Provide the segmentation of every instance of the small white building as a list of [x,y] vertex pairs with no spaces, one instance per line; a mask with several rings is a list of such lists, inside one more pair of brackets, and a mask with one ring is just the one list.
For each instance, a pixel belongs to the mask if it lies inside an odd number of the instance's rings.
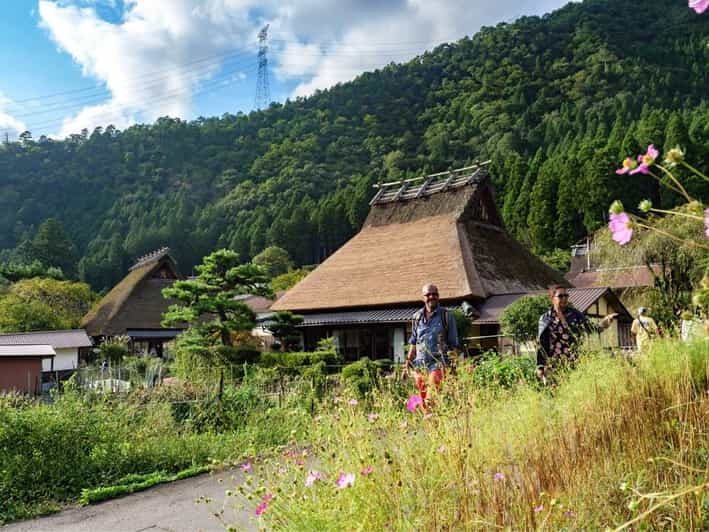
[[46,331],[19,333],[0,334],[0,346],[47,345],[53,347],[56,357],[42,359],[42,372],[54,371],[63,372],[77,369],[81,360],[87,351],[93,345],[83,328],[74,330]]

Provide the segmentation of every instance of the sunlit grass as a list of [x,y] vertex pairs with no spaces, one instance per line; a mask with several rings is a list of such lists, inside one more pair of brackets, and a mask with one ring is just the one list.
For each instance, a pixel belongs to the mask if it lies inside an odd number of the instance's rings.
[[[473,386],[471,374],[461,371],[456,379],[449,379],[430,417],[420,410],[412,414],[405,407],[405,395],[395,385],[352,407],[346,397],[330,406],[311,424],[306,437],[310,450],[305,464],[272,464],[259,482],[261,492],[275,494],[260,518],[268,528],[295,530],[464,530],[503,528],[522,529],[600,529],[617,527],[653,508],[642,520],[647,528],[701,529],[708,521],[707,487],[709,347],[701,342],[690,345],[669,341],[656,344],[650,354],[632,363],[602,355],[590,355],[553,390],[534,388],[521,384],[512,390],[482,390]],[[340,489],[334,484],[341,472],[357,474],[355,485]],[[307,488],[305,482],[309,469],[316,469],[323,477]],[[369,465],[374,469],[370,475],[361,474]]]

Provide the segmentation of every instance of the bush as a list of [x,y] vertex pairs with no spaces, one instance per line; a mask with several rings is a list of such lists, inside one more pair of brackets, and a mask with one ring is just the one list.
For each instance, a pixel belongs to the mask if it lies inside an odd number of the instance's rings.
[[537,381],[535,371],[536,367],[535,362],[529,357],[502,356],[498,353],[493,351],[484,354],[479,360],[472,373],[474,383],[477,387],[484,388],[498,387],[507,388],[511,388],[516,385],[523,382],[529,384],[536,385]]
[[245,363],[254,363],[258,361],[261,353],[254,345],[239,345],[237,346],[219,346],[216,350],[218,360],[227,365],[241,365]]
[[276,352],[263,352],[260,357],[259,364],[264,367],[269,368],[277,368],[280,373],[288,375],[297,375],[302,374],[304,370],[313,365],[322,363],[324,370],[330,373],[335,373],[342,361],[341,357],[334,351],[316,351],[314,352],[288,352],[284,353]]
[[377,364],[366,357],[344,367],[342,371],[342,382],[351,389],[360,397],[364,397],[374,389],[379,387],[380,368]]
[[130,353],[127,344],[127,339],[123,337],[116,337],[105,340],[100,346],[100,355],[103,360],[107,360],[114,364],[122,361],[124,357],[127,357]]
[[500,324],[502,333],[506,335],[513,336],[519,342],[524,342],[536,339],[538,328],[539,319],[542,314],[547,311],[550,305],[549,300],[546,295],[536,295],[534,296],[525,296],[518,299],[503,311],[500,316]]

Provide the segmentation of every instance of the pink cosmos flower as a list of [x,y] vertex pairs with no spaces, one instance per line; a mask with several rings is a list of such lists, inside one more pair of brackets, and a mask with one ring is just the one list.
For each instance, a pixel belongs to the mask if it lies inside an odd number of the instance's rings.
[[367,468],[364,469],[359,473],[363,476],[369,476],[373,471],[373,465],[369,465]]
[[628,157],[624,159],[623,164],[621,168],[616,170],[616,174],[622,175],[632,171],[637,168],[638,164],[634,159]]
[[247,472],[251,471],[252,468],[252,464],[250,462],[246,462],[240,466],[241,471],[246,473]]
[[423,399],[418,395],[412,395],[408,400],[406,405],[408,410],[411,412],[415,412],[417,408],[419,405],[423,405]]
[[535,508],[534,507],[534,512],[537,513],[539,513],[543,511],[544,510],[544,506],[545,505],[541,504],[540,505]]
[[627,244],[632,238],[633,231],[628,214],[623,212],[619,214],[611,213],[608,225],[609,229],[613,235],[612,238],[621,245]]
[[299,459],[297,460],[296,461],[296,465],[300,466],[301,467],[305,466],[304,465],[304,461],[300,459]]
[[695,10],[696,14],[701,14],[706,11],[709,6],[709,0],[689,0],[689,7]]
[[406,429],[408,426],[408,422],[406,421],[404,421],[398,426],[402,429]]
[[279,475],[283,475],[287,473],[288,470],[285,468],[282,467],[277,470],[277,471]]
[[355,480],[355,473],[350,473],[346,474],[341,472],[337,480],[336,479],[336,484],[340,489],[344,489],[348,487],[353,485]]
[[437,450],[439,453],[443,453],[447,450],[446,449],[445,445],[441,445]]
[[433,413],[431,413],[429,412],[424,415],[422,419],[426,420],[432,417],[433,417]]
[[265,493],[262,498],[262,501],[263,503],[267,503],[271,501],[274,497],[272,493]]
[[321,480],[321,475],[318,471],[314,470],[311,470],[308,475],[306,479],[305,484],[306,487],[310,487],[317,481]]
[[630,175],[633,175],[637,173],[648,174],[650,165],[654,164],[656,159],[659,155],[659,151],[655,148],[653,144],[649,144],[647,151],[644,155],[639,155],[637,159],[639,163],[640,163],[638,167],[630,171]]
[[704,222],[706,229],[705,234],[708,239],[709,237],[709,208],[704,211]]
[[352,399],[347,403],[351,406],[355,406],[358,405],[358,400],[356,399]]
[[255,514],[258,518],[262,515],[267,508],[268,505],[267,502],[262,502],[256,507]]
[[368,419],[369,423],[374,423],[379,417],[379,415],[375,413],[371,413],[368,415]]
[[505,476],[504,473],[500,472],[497,472],[493,477],[494,480],[497,481],[503,481],[505,480]]

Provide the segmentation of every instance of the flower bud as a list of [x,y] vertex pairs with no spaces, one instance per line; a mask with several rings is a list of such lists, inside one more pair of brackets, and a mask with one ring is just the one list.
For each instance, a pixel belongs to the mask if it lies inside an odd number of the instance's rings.
[[620,214],[624,212],[625,210],[623,205],[619,200],[615,200],[611,205],[609,209],[609,212],[613,214]]
[[649,199],[644,199],[639,203],[638,207],[640,211],[645,213],[649,212],[652,208],[652,203]]
[[669,150],[666,154],[664,162],[670,166],[675,166],[683,161],[685,153],[678,147]]

